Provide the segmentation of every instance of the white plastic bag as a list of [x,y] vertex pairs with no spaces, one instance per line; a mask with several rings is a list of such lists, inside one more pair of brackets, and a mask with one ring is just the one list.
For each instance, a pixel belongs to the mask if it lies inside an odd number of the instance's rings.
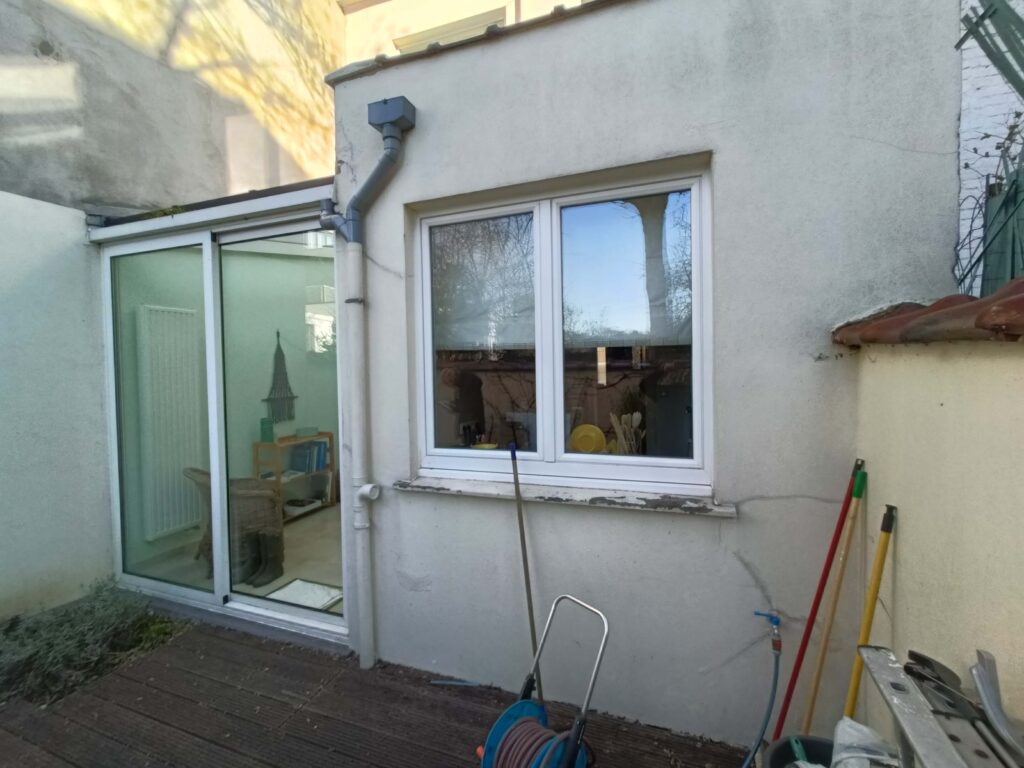
[[836,726],[834,737],[833,758],[830,768],[873,768],[877,766],[892,766],[899,768],[900,764],[898,753],[881,739],[874,730],[847,717],[843,717]]

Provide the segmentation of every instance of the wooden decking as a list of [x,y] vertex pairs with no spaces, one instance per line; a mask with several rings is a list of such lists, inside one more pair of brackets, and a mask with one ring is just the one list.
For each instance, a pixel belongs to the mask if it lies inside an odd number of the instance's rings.
[[[43,709],[18,700],[0,706],[0,765],[27,768],[125,768],[139,766],[198,768],[284,767],[321,768],[468,768],[479,765],[472,754],[497,716],[515,697],[495,689],[431,685],[428,674],[390,665],[363,672],[353,660],[206,625],[196,625],[157,650],[86,685],[64,699]],[[598,753],[597,765],[606,768],[713,768],[739,765],[740,758],[735,749],[604,716],[593,716],[587,738]],[[570,709],[557,705],[551,708],[555,721],[568,721]]]

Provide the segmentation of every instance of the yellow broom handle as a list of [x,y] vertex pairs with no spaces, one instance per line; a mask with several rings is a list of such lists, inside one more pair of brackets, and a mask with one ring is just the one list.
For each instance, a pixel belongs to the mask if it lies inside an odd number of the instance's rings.
[[840,596],[843,579],[855,531],[857,519],[862,501],[867,474],[860,470],[855,480],[852,503],[847,519],[834,582],[824,620],[821,638],[814,673],[811,680],[806,708],[802,724],[801,733],[806,734],[810,733],[816,702],[828,649],[830,637]]
[[[888,547],[895,521],[896,506],[887,505],[882,521],[881,528],[867,594],[858,642],[858,646],[869,644],[873,619],[885,565]],[[855,658],[850,680],[844,713],[846,717],[853,717],[855,713],[863,667],[863,660],[856,651]]]

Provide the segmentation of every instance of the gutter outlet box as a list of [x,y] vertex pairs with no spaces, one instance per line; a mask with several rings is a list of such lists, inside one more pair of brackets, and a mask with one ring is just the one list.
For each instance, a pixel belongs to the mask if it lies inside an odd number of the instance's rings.
[[384,125],[392,124],[402,131],[406,131],[414,127],[416,110],[412,103],[404,97],[394,97],[370,103],[368,107],[368,123],[380,132]]

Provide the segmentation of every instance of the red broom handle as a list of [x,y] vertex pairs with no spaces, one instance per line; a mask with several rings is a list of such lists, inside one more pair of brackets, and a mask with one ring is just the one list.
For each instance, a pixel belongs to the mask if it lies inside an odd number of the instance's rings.
[[772,740],[776,741],[780,738],[797,683],[802,664],[814,627],[817,615],[829,577],[831,569],[851,503],[855,478],[864,465],[864,461],[858,458],[855,462],[841,508],[810,610],[785,694],[779,713]]

